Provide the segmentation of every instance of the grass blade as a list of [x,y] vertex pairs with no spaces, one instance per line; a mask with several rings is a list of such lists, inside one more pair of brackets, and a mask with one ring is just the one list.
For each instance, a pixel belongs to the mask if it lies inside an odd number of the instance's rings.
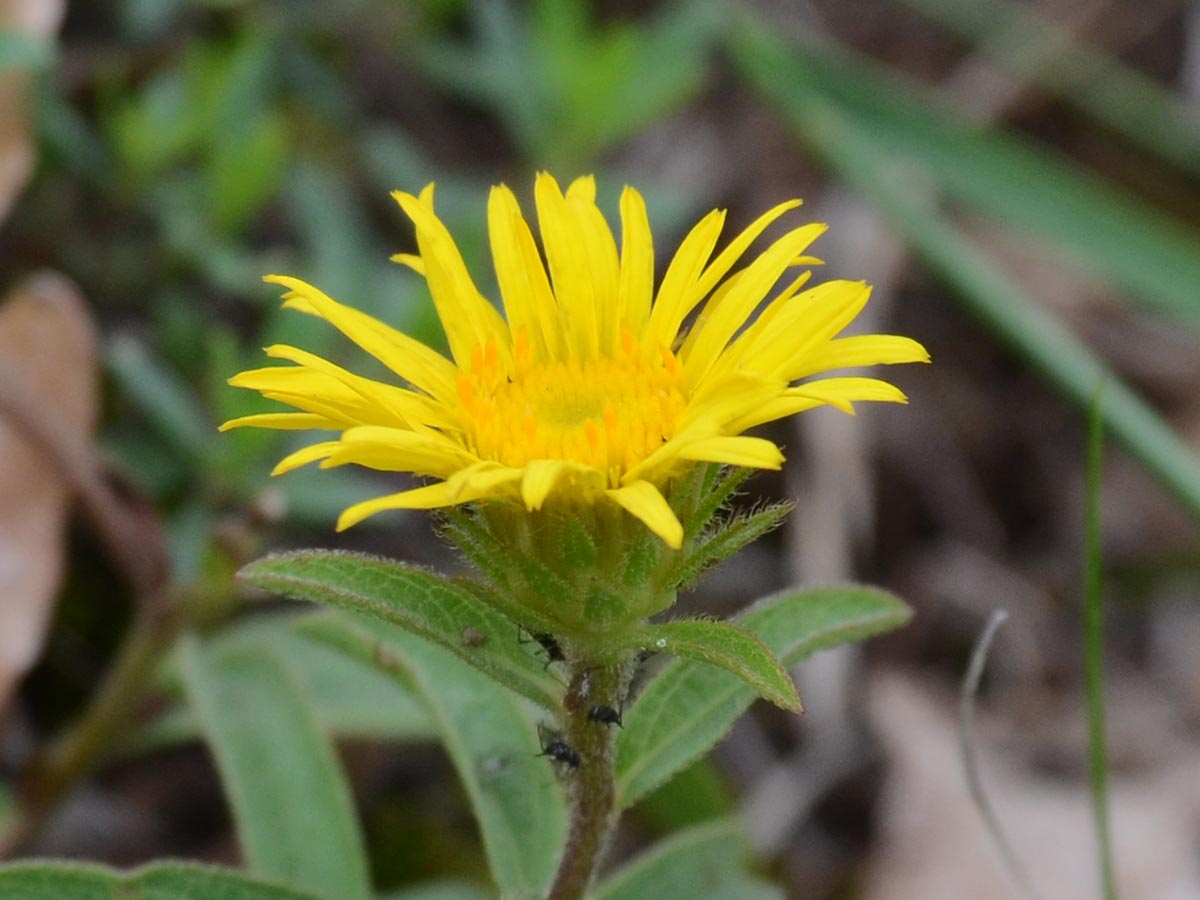
[[905,0],[906,4],[959,35],[976,43],[979,49],[995,57],[1014,72],[1063,97],[1128,138],[1186,170],[1200,174],[1200,123],[1182,101],[1154,81],[1098,48],[1076,38],[1026,5],[1004,0],[969,2],[962,0]]
[[1104,385],[1096,391],[1089,417],[1086,476],[1085,542],[1085,593],[1083,613],[1084,645],[1084,681],[1088,726],[1090,783],[1103,889],[1105,900],[1117,900],[1109,816],[1108,765],[1103,688],[1103,653],[1101,515],[1101,474],[1103,458],[1103,405]]
[[1155,410],[1104,366],[1103,362],[999,271],[994,262],[909,190],[913,177],[898,177],[895,169],[882,163],[893,156],[884,138],[819,96],[800,88],[791,89],[787,67],[774,56],[775,68],[767,70],[748,53],[748,44],[738,57],[751,80],[782,101],[782,109],[798,135],[884,215],[935,272],[955,288],[958,297],[971,312],[1082,410],[1088,409],[1096,383],[1106,383],[1106,423],[1113,437],[1195,516],[1200,520],[1200,460]]
[[[873,159],[910,160],[949,197],[1027,234],[1049,240],[1086,271],[1126,287],[1131,298],[1200,328],[1200,301],[1192,285],[1200,282],[1200,236],[1196,230],[1097,179],[1048,149],[1014,135],[979,127],[932,103],[896,73],[859,54],[829,44],[788,43],[749,21],[733,31],[729,46],[740,71],[807,137],[815,104],[836,110],[871,137]],[[841,148],[816,148],[837,167]],[[928,210],[923,209],[910,225],[923,228]],[[901,178],[890,189],[907,183]],[[813,135],[814,147],[823,139]]]
[[996,633],[1007,617],[1005,610],[996,610],[989,618],[972,652],[960,692],[959,726],[960,754],[964,775],[972,801],[980,815],[991,839],[1001,856],[1006,869],[1017,883],[1023,895],[1031,900],[1045,900],[1030,879],[1027,871],[1018,858],[1001,825],[982,783],[978,767],[973,731],[975,702],[990,646]]

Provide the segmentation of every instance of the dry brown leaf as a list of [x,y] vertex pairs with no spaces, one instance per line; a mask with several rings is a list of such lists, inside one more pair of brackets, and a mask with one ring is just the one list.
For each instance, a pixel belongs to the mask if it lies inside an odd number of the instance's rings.
[[[886,751],[888,774],[880,816],[880,837],[868,865],[862,899],[876,900],[1025,900],[1000,860],[968,795],[958,751],[953,701],[893,673],[876,679],[870,688],[868,716]],[[1112,779],[1112,821],[1120,896],[1126,900],[1199,900],[1200,889],[1195,857],[1200,840],[1200,751],[1190,747],[1190,755],[1136,778],[1129,775]],[[1100,895],[1089,793],[1084,785],[1035,772],[985,746],[978,747],[981,776],[990,800],[1033,884],[1046,897],[1058,900],[1093,900]]]
[[[31,445],[13,423],[0,418],[0,714],[4,709],[15,685],[39,655],[63,569],[70,493],[59,472],[45,459],[44,449]],[[96,421],[98,405],[97,336],[89,310],[75,286],[61,275],[46,273],[34,277],[12,293],[0,309],[0,365],[8,382],[0,390],[21,392],[41,410],[52,416],[57,431],[70,438],[89,442]]]
[[[30,76],[22,71],[0,70],[0,223],[6,219],[19,193],[33,170],[35,159],[34,144],[31,136],[29,100]],[[64,0],[0,0],[0,28],[40,38],[48,38],[57,31],[64,12]]]

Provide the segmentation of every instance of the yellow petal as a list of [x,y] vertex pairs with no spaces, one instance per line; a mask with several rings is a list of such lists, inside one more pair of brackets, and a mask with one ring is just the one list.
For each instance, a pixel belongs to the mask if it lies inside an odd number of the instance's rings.
[[650,478],[657,472],[670,468],[680,457],[680,452],[689,444],[721,433],[718,424],[704,415],[696,415],[688,425],[638,463],[632,466],[622,475],[621,484],[626,485]]
[[457,473],[449,480],[357,503],[343,511],[337,522],[337,530],[342,531],[379,512],[397,509],[433,509],[469,502],[496,493],[497,488],[513,483],[521,477],[521,470],[502,467],[494,463],[483,462]]
[[654,279],[654,260],[653,241],[644,200],[636,190],[627,186],[622,193],[620,203],[622,226],[622,242],[620,262],[618,320],[636,334],[644,328],[650,313]]
[[682,322],[691,310],[704,297],[696,289],[722,229],[726,214],[724,210],[713,210],[694,226],[685,238],[669,264],[651,311],[648,329],[649,343],[672,347]]
[[479,461],[475,456],[451,439],[432,431],[419,433],[402,429],[373,426],[362,426],[347,430],[342,436],[337,448],[321,466],[327,468],[349,464],[355,464],[382,471],[408,471],[416,474],[446,477]]
[[517,498],[519,491],[519,484],[524,471],[519,468],[513,468],[489,461],[475,464],[472,468],[455,474],[449,482],[454,486],[456,502],[463,503],[482,498],[511,500]]
[[712,462],[744,467],[777,470],[781,468],[784,458],[778,447],[772,442],[763,438],[743,436],[715,436],[689,444],[680,451],[679,458],[697,461]]
[[760,424],[782,418],[823,405],[831,405],[853,415],[853,402],[861,401],[907,403],[907,399],[903,392],[893,385],[878,379],[854,377],[824,379],[791,388],[776,399],[747,414],[727,426],[732,430],[742,431]]
[[868,366],[879,364],[928,363],[930,359],[928,351],[919,343],[911,338],[891,335],[861,335],[833,340],[805,357],[803,366],[787,373],[786,377],[791,380],[834,369]]
[[706,317],[703,323],[697,325],[698,336],[686,358],[682,360],[687,369],[689,385],[694,386],[708,371],[714,362],[758,306],[798,253],[825,231],[825,226],[816,224],[793,230],[776,241],[743,272],[728,292],[713,299],[705,308]]
[[[786,212],[800,205],[799,200],[790,200],[776,206],[760,216],[735,238],[727,246],[709,265],[685,280],[681,272],[680,285],[668,284],[676,260],[673,260],[663,283],[656,306],[664,305],[664,312],[657,317],[652,313],[652,330],[654,338],[667,346],[672,346],[679,327],[688,314],[725,276],[753,242],[768,226]],[[722,211],[716,221],[716,229],[701,261],[701,266],[708,260],[724,220]],[[710,214],[685,239],[675,259],[684,254],[690,240],[714,214]]]
[[298,279],[277,275],[268,275],[263,280],[286,287],[289,291],[285,305],[323,318],[404,380],[444,402],[452,402],[455,397],[455,369],[447,359],[424,344],[388,326],[374,318],[335,301],[314,287]]
[[702,389],[693,395],[688,406],[678,420],[677,427],[682,430],[689,429],[693,422],[706,420],[713,424],[712,432],[727,433],[726,423],[737,419],[778,397],[787,387],[786,382],[778,378],[768,378],[744,372],[734,372],[719,379],[708,379]]
[[594,180],[590,180],[591,191],[568,191],[567,204],[581,242],[585,264],[585,276],[590,284],[599,352],[612,357],[620,345],[619,340],[621,323],[619,305],[620,262],[616,244],[612,232],[594,200]]
[[398,253],[390,256],[390,261],[403,265],[423,276],[426,275],[426,268],[423,260],[418,254],[402,253]]
[[428,185],[419,198],[403,192],[394,192],[393,196],[415,225],[419,250],[425,265],[427,282],[455,360],[460,367],[468,365],[476,348],[494,343],[500,356],[506,363],[510,360],[511,346],[506,325],[497,311],[478,291],[449,232],[433,210],[433,185]]
[[347,424],[398,424],[396,417],[389,411],[368,402],[361,395],[330,376],[301,367],[269,367],[241,372],[227,381],[231,386],[256,390],[266,398],[289,404],[301,410]]
[[280,461],[271,472],[272,476],[281,475],[320,459],[325,459],[338,445],[337,441],[314,444],[292,453]]
[[571,182],[566,193],[567,199],[576,198],[590,204],[595,204],[596,196],[596,181],[594,175],[584,175],[576,178]]
[[599,332],[593,282],[589,276],[585,239],[574,216],[554,177],[544,172],[539,174],[535,183],[535,197],[539,228],[558,307],[559,318],[569,354],[582,360],[596,357],[599,347]]
[[787,301],[773,318],[770,329],[765,329],[742,352],[742,364],[756,372],[787,377],[786,373],[802,367],[807,354],[817,351],[852,321],[867,303],[871,288],[863,282],[830,281],[805,291]]
[[435,425],[439,427],[456,427],[456,421],[448,415],[445,407],[413,392],[355,375],[324,359],[301,349],[280,344],[267,347],[264,352],[271,358],[287,360],[334,379],[348,388],[363,399],[368,408],[392,413],[397,424],[415,425]]
[[458,501],[450,497],[447,483],[445,481],[361,502],[350,506],[340,514],[336,524],[336,531],[341,532],[379,512],[398,509],[432,509],[455,505]]
[[605,494],[632,515],[640,520],[654,533],[673,549],[678,549],[682,546],[683,526],[659,490],[648,481],[636,481],[621,488],[606,490]]
[[[785,213],[800,206],[802,201],[793,199],[779,204],[762,214],[737,236],[733,239],[704,272],[696,287],[702,297],[714,288],[766,228]],[[823,231],[825,226],[819,224],[815,226]]]
[[521,494],[527,510],[539,510],[560,476],[566,468],[566,463],[561,460],[533,460],[526,466],[521,485]]
[[282,430],[330,429],[339,429],[345,426],[346,422],[340,422],[321,415],[302,412],[295,413],[285,412],[248,415],[229,420],[222,424],[218,430],[222,432],[243,427],[255,427]]
[[566,460],[543,460],[532,460],[525,468],[521,484],[521,497],[528,510],[540,509],[555,487],[567,482],[575,495],[589,495],[603,489],[606,481],[605,473],[596,468]]
[[557,316],[552,295],[540,257],[531,261],[524,251],[521,229],[528,233],[515,196],[504,184],[492,188],[488,204],[488,230],[492,256],[510,333],[514,343],[523,332],[530,342],[533,358],[540,360],[546,357],[546,331],[557,327]]

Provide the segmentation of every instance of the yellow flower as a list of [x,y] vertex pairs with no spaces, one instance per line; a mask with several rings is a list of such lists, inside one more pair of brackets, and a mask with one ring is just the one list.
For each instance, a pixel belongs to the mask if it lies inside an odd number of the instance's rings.
[[784,459],[775,443],[742,433],[756,425],[826,404],[851,413],[853,400],[905,402],[903,392],[883,381],[863,377],[807,378],[829,370],[876,364],[929,361],[923,346],[906,337],[879,335],[836,337],[866,304],[871,289],[863,282],[831,281],[807,289],[808,270],[766,300],[788,269],[820,262],[803,254],[826,226],[808,223],[785,233],[749,264],[733,270],[755,238],[799,201],[783,203],[761,216],[713,257],[726,214],[713,210],[687,234],[654,292],[654,251],[643,198],[631,187],[622,192],[620,246],[595,203],[595,179],[579,177],[564,194],[550,174],[536,178],[536,206],[546,264],[513,194],[506,186],[493,187],[487,208],[490,240],[505,316],[479,293],[449,232],[434,212],[432,184],[418,196],[396,191],[394,197],[415,225],[419,254],[393,257],[426,278],[451,351],[451,359],[295,278],[272,275],[265,280],[287,288],[284,306],[323,318],[391,370],[401,384],[362,378],[301,349],[276,344],[266,354],[293,364],[244,372],[229,381],[300,410],[249,416],[227,422],[221,428],[327,429],[341,434],[282,459],[273,475],[319,460],[322,468],[350,464],[435,478],[427,485],[356,504],[339,516],[339,531],[385,509],[437,508],[475,501],[508,501],[536,511],[551,497],[571,503],[616,503],[676,549],[682,544],[682,526],[663,495],[668,481],[693,461],[777,470]]

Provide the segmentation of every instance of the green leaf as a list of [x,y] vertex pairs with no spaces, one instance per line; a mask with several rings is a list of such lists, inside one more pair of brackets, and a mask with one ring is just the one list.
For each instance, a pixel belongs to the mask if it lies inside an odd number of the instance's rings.
[[[820,125],[812,119],[814,100],[831,106],[855,122],[876,148],[875,160],[919,162],[923,174],[950,196],[1029,235],[1052,240],[1089,273],[1103,273],[1129,290],[1132,298],[1156,304],[1162,310],[1200,327],[1200,300],[1193,286],[1200,282],[1200,235],[1196,230],[1108,185],[1050,151],[1017,136],[983,128],[930,103],[917,88],[903,84],[898,74],[857,53],[825,43],[784,41],[764,27],[747,23],[731,31],[730,45],[737,66],[749,82],[775,103],[803,140]],[[912,231],[924,227],[928,209],[907,224]],[[893,191],[912,181],[891,173]]]
[[350,792],[332,747],[304,693],[300,680],[276,654],[251,650],[219,657],[190,636],[181,644],[181,665],[190,702],[197,712],[229,798],[243,850],[252,871],[335,900],[365,900],[370,894],[367,862]]
[[704,536],[697,545],[682,561],[673,576],[673,581],[678,588],[685,588],[693,584],[709,569],[734,555],[743,548],[781,525],[795,506],[790,502],[783,502],[768,505],[756,510],[734,516],[725,522],[721,522],[710,534]]
[[[296,616],[274,614],[257,616],[226,629],[207,641],[208,651],[221,662],[245,654],[276,654],[284,659],[303,684],[307,698],[325,730],[339,737],[399,741],[431,739],[437,733],[422,703],[397,682],[371,667],[294,633],[289,626]],[[123,750],[127,753],[139,753],[196,739],[201,735],[200,725],[193,711],[182,704],[165,712],[136,734]]]
[[448,880],[439,880],[380,895],[379,900],[494,900],[494,894],[490,894],[478,886],[467,882]]
[[752,475],[754,470],[744,467],[724,466],[717,464],[707,464],[694,470],[699,478],[699,497],[695,509],[689,512],[684,521],[685,533],[689,535],[700,533],[708,523],[730,500],[736,493],[739,487]]
[[108,372],[153,428],[181,456],[190,461],[201,459],[216,436],[213,424],[202,410],[192,389],[177,373],[156,357],[138,340],[129,336],[119,336],[110,341],[105,353],[105,362]]
[[646,626],[635,633],[641,647],[651,648],[679,657],[694,659],[728,671],[750,686],[759,695],[786,710],[801,713],[802,707],[793,682],[776,658],[757,636],[731,623],[697,619],[682,619]]
[[130,873],[121,873],[106,867],[65,862],[35,862],[0,866],[0,900],[218,900],[321,900],[318,896],[261,880],[237,872],[211,867],[178,863],[154,864]]
[[225,130],[215,144],[209,163],[207,178],[212,213],[216,227],[225,232],[240,231],[277,191],[286,166],[289,139],[285,120],[279,114],[262,114],[256,119],[237,128]]
[[301,633],[379,666],[422,696],[440,730],[442,740],[459,775],[475,813],[493,877],[503,895],[542,895],[554,873],[566,833],[565,801],[550,764],[536,757],[540,746],[535,721],[522,701],[443,649],[382,621],[326,613],[306,617],[296,625]]
[[[697,662],[677,660],[667,665],[647,686],[624,717],[624,728],[618,736],[616,757],[618,806],[626,808],[709,750],[726,732],[755,698],[754,691],[728,672]],[[786,591],[764,598],[737,618],[738,623],[759,638],[788,668],[820,649],[862,639],[906,624],[912,613],[900,599],[874,588],[852,587]]]
[[502,684],[552,711],[559,709],[562,687],[545,670],[542,664],[520,646],[516,625],[478,600],[469,590],[422,569],[368,555],[325,551],[298,551],[266,557],[243,568],[238,576],[259,588],[288,596],[366,614],[401,627],[439,645]]
[[746,869],[747,847],[740,826],[732,820],[722,820],[694,828],[668,838],[633,861],[603,883],[589,896],[589,900],[698,900],[783,900],[783,891],[750,874]]
[[492,108],[527,156],[552,169],[576,169],[608,146],[660,117],[694,93],[703,82],[708,50],[724,21],[717,3],[677,2],[648,24],[621,22],[593,24],[589,4],[580,0],[552,0],[521,6],[497,2],[470,4],[473,38],[469,43],[430,40],[417,47],[415,58],[429,80]]
[[675,830],[734,815],[736,808],[735,796],[716,765],[707,759],[699,759],[667,781],[639,803],[636,810],[638,819],[647,821],[659,831]]

